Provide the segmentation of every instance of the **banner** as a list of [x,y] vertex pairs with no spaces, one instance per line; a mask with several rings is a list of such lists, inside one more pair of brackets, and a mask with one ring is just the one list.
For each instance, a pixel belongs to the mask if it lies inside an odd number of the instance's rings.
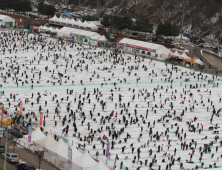
[[106,157],[109,157],[109,155],[110,143],[107,144],[106,153]]
[[22,115],[23,104],[21,100],[20,101],[20,113],[19,111],[20,115]]
[[43,123],[43,113],[40,113],[40,120],[39,125],[42,125]]
[[72,167],[72,150],[69,146],[68,148],[68,168],[71,169]]
[[72,33],[70,33],[70,39],[72,39]]
[[31,142],[32,129],[31,125],[29,125],[28,128],[28,142]]
[[99,38],[97,38],[97,46],[99,46]]

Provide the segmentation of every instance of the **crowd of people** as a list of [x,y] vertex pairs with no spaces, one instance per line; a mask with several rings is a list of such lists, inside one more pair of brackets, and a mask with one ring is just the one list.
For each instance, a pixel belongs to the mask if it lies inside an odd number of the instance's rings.
[[[220,166],[218,161],[222,158],[219,149],[221,144],[220,137],[220,122],[221,101],[220,78],[216,75],[211,75],[153,60],[126,54],[122,51],[117,49],[111,51],[67,41],[61,42],[56,40],[22,32],[6,31],[1,33],[0,46],[1,51],[0,62],[1,78],[0,82],[3,93],[1,99],[8,114],[12,111],[18,112],[12,124],[21,124],[26,127],[26,123],[40,122],[40,113],[44,114],[42,129],[81,144],[98,158],[102,155],[106,156],[107,144],[110,144],[109,159],[117,159],[116,169],[166,169],[193,168],[216,167]],[[20,115],[20,101],[24,102],[22,115]]]

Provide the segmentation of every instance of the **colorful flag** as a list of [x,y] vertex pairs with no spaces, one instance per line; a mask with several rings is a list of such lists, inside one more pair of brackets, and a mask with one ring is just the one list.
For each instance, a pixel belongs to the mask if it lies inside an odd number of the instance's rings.
[[71,169],[72,167],[72,150],[69,146],[68,149],[68,162],[67,162],[68,164],[68,168]]
[[28,128],[28,142],[31,142],[32,129],[31,125],[29,125]]
[[168,59],[172,58],[171,57],[171,54],[169,52]]
[[109,155],[110,143],[107,144],[106,153],[106,157],[109,157]]

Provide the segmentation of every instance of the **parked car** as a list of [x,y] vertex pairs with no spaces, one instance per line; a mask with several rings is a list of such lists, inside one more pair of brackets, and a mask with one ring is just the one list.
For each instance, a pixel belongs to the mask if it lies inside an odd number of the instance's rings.
[[35,166],[29,163],[21,163],[17,165],[17,170],[36,170]]
[[0,153],[4,153],[5,151],[5,146],[2,144],[0,144]]
[[130,35],[134,36],[138,36],[138,33],[136,32],[134,32]]
[[[11,163],[18,163],[19,162],[19,158],[17,154],[15,153],[7,153],[6,160]],[[1,156],[3,160],[5,157],[5,153],[1,153],[3,154]]]
[[138,35],[138,38],[145,39],[146,39],[146,36],[144,35],[140,35],[142,34]]

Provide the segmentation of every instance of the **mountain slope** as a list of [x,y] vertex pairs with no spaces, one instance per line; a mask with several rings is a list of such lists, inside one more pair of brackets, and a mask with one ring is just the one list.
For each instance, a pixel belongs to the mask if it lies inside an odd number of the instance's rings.
[[[200,34],[208,34],[212,33],[216,37],[222,30],[221,26],[222,24],[222,0],[98,0],[98,6],[100,13],[113,13],[121,15],[126,15],[128,10],[128,15],[129,15],[135,18],[146,17],[150,19],[153,23],[157,24],[161,22],[172,22],[177,24],[181,26],[183,13],[184,11],[184,30],[191,31]],[[81,5],[90,8],[97,8],[97,0],[81,0]],[[69,3],[78,6],[79,4],[79,0],[69,0]]]

